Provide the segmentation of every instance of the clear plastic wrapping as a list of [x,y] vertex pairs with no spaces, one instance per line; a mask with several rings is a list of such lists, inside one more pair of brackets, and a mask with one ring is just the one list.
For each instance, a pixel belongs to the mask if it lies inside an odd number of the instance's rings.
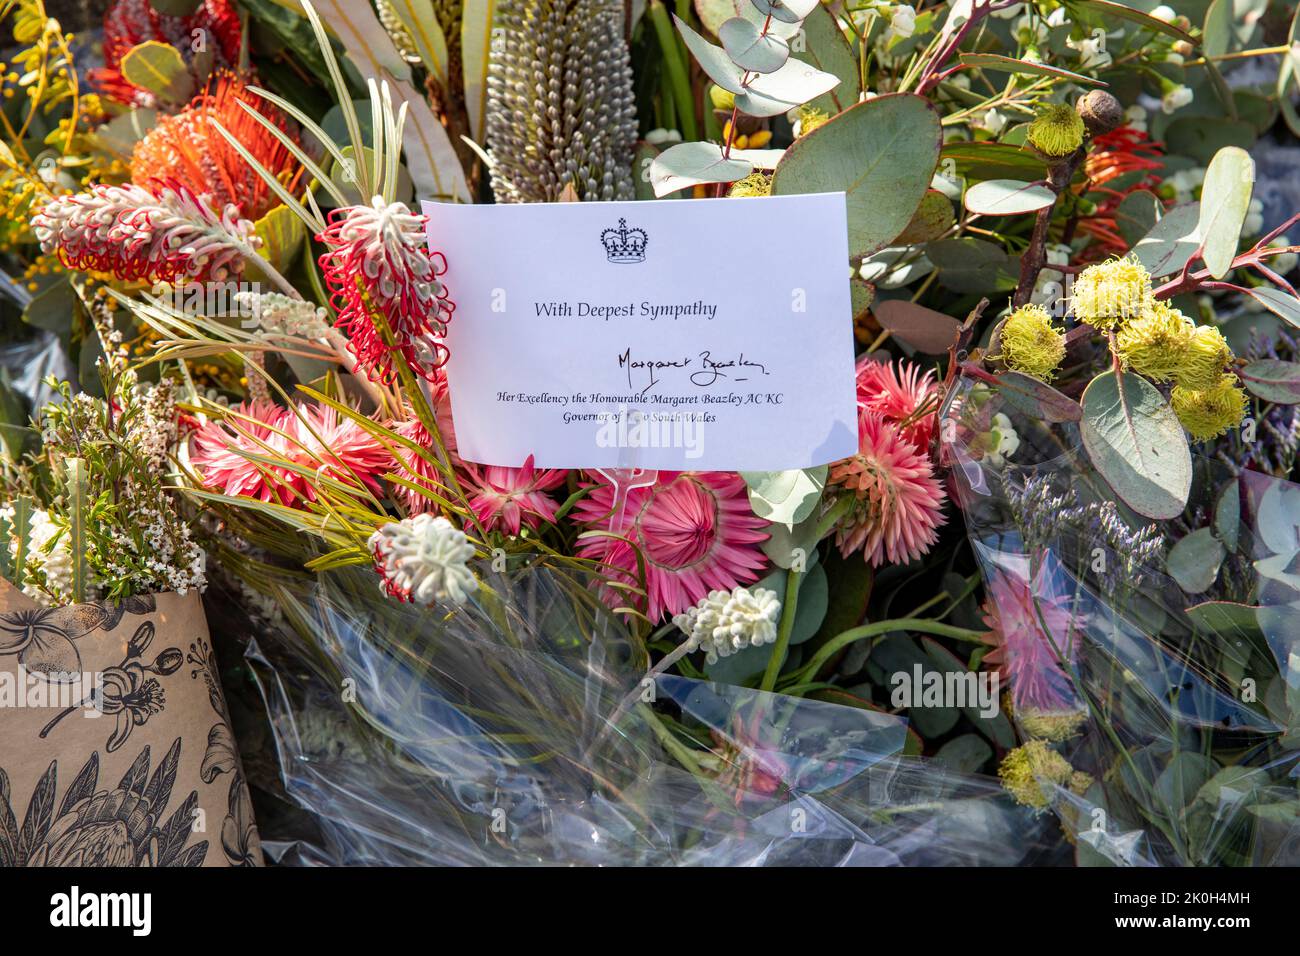
[[903,756],[907,722],[892,714],[667,675],[645,683],[646,656],[570,572],[534,563],[502,574],[484,569],[484,587],[475,602],[446,617],[385,600],[364,570],[326,574],[305,587],[278,590],[290,633],[313,635],[311,643],[250,645],[249,655],[269,713],[284,795],[315,818],[320,837],[286,843],[263,821],[268,853],[282,862],[323,864],[552,865],[1009,865],[1059,856],[1059,831],[1009,799],[994,780],[958,775],[919,757]]
[[1081,449],[1077,424],[1037,410],[1022,411],[1023,398],[964,377],[950,394],[943,413],[944,457],[1003,637],[1012,708],[1024,737],[1043,737],[1074,771],[1073,785],[1055,780],[1053,809],[1077,845],[1079,862],[1127,865],[1267,865],[1300,863],[1296,750],[1300,725],[1300,662],[1293,647],[1300,634],[1300,578],[1294,570],[1300,551],[1300,486],[1195,455],[1192,495],[1183,516],[1158,523],[1134,513],[1115,497]]

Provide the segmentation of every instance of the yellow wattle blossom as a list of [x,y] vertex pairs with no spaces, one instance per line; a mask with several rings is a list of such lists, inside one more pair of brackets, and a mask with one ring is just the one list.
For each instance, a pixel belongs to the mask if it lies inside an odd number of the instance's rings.
[[1057,158],[1069,155],[1082,145],[1084,133],[1083,119],[1072,106],[1065,104],[1047,104],[1041,108],[1029,126],[1027,133],[1027,142],[1045,156]]
[[831,118],[829,114],[818,108],[805,104],[799,108],[797,117],[793,125],[796,137],[802,137],[827,123]]
[[1152,309],[1154,302],[1150,275],[1136,258],[1129,256],[1106,261],[1086,268],[1075,279],[1073,290],[1073,309],[1079,319],[1102,331],[1109,331],[1143,315]]
[[732,198],[745,198],[766,197],[771,195],[771,176],[761,171],[755,171],[732,184],[727,195]]
[[1090,775],[1075,771],[1068,761],[1042,740],[1033,739],[1007,753],[997,770],[1003,786],[1019,804],[1041,811],[1052,803],[1052,785],[1065,786],[1077,793],[1085,792],[1092,782]]
[[1051,315],[1043,307],[1031,304],[1023,306],[1013,312],[1004,322],[999,337],[1000,358],[1011,369],[1044,381],[1049,381],[1066,354],[1065,337],[1053,324]]
[[1173,379],[1189,364],[1192,338],[1196,327],[1181,311],[1157,300],[1147,312],[1126,324],[1116,335],[1116,350],[1123,365],[1157,382],[1165,382]]
[[1178,385],[1190,390],[1212,389],[1219,384],[1225,368],[1233,359],[1233,354],[1222,334],[1213,326],[1203,325],[1195,328],[1190,339],[1186,361],[1174,377]]
[[1052,713],[1027,708],[1015,715],[1021,728],[1028,737],[1055,742],[1063,741],[1078,735],[1080,727],[1086,719],[1086,713],[1079,711]]
[[1217,437],[1240,423],[1244,416],[1247,406],[1247,396],[1244,390],[1238,386],[1236,376],[1229,374],[1220,374],[1217,383],[1210,388],[1197,390],[1178,385],[1172,389],[1170,403],[1179,420],[1195,441],[1206,441]]

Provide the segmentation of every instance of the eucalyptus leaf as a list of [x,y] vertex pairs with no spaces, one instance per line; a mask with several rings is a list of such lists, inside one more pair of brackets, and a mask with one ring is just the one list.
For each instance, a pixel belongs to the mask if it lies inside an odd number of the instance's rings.
[[1189,494],[1192,475],[1190,450],[1182,426],[1157,388],[1134,373],[1109,371],[1096,377],[1087,387],[1082,398],[1081,438],[1092,462],[1119,497],[1140,514],[1155,519],[1169,519],[1183,513]]
[[1263,359],[1251,363],[1240,370],[1238,374],[1246,388],[1254,394],[1274,404],[1287,405],[1300,404],[1300,364],[1276,359]]
[[764,117],[780,115],[833,90],[841,83],[839,77],[819,70],[798,59],[792,58],[774,72],[755,76],[735,99],[736,108],[749,116]]
[[1202,191],[1197,232],[1203,247],[1203,258],[1214,279],[1221,279],[1229,270],[1237,251],[1242,227],[1248,213],[1255,173],[1254,161],[1246,151],[1237,147],[1226,147],[1218,152],[1208,167]]
[[798,23],[807,17],[819,4],[819,0],[752,0],[754,7],[764,16],[770,15],[775,19],[788,23]]
[[1066,80],[1077,84],[1103,87],[1107,85],[1104,81],[1042,63],[1016,59],[993,53],[962,53],[958,59],[962,65],[1025,76],[1047,76]]
[[931,188],[926,193],[912,219],[896,241],[901,245],[919,244],[937,240],[948,232],[956,222],[952,202],[943,192]]
[[686,46],[706,74],[716,85],[733,94],[741,94],[745,88],[742,83],[745,71],[733,61],[724,49],[708,42],[674,14],[674,22]]
[[802,58],[820,70],[838,77],[841,81],[836,87],[809,102],[809,106],[833,116],[859,101],[861,76],[857,57],[847,41],[836,17],[826,5],[818,4],[807,17],[802,26],[804,47],[800,52]]
[[1124,197],[1116,209],[1114,218],[1120,235],[1131,246],[1147,236],[1158,223],[1164,210],[1163,202],[1153,193],[1143,189],[1138,189]]
[[688,142],[676,144],[655,158],[650,167],[650,180],[657,198],[672,192],[701,183],[734,182],[753,172],[753,165],[745,160],[724,157],[722,148],[715,144],[704,142]]
[[882,328],[888,330],[897,338],[921,352],[929,354],[944,354],[956,343],[961,326],[957,320],[943,313],[921,306],[906,299],[892,299],[878,302],[872,310]]
[[999,393],[1006,402],[1030,417],[1052,423],[1079,421],[1082,415],[1080,404],[1039,379],[1011,370],[998,374]]
[[994,754],[993,749],[983,738],[975,734],[964,734],[944,744],[933,756],[932,761],[952,771],[962,774],[973,774],[980,770]]
[[166,104],[181,104],[187,102],[194,92],[194,83],[188,67],[178,50],[168,44],[153,40],[148,40],[132,48],[122,57],[120,67],[123,78],[132,85],[150,91]]
[[1170,550],[1166,558],[1166,566],[1170,575],[1183,590],[1191,594],[1198,594],[1207,590],[1213,585],[1226,554],[1224,547],[1209,528],[1201,528],[1179,539]]
[[1049,188],[1016,180],[990,180],[976,184],[968,189],[964,198],[964,204],[969,211],[982,215],[1003,216],[1027,214],[1050,206],[1056,201],[1056,194]]
[[751,507],[758,517],[788,525],[795,525],[811,515],[821,498],[829,466],[823,465],[815,468],[775,472],[741,472],[748,488]]
[[1244,289],[1248,293],[1267,309],[1280,317],[1293,326],[1300,328],[1300,301],[1295,296],[1270,286],[1248,287]]
[[1171,208],[1133,248],[1132,252],[1153,277],[1165,276],[1182,269],[1200,247],[1198,228],[1201,212],[1201,203],[1193,202]]
[[1240,483],[1238,479],[1233,479],[1221,491],[1216,502],[1214,521],[1215,533],[1228,551],[1235,551],[1238,546],[1241,522],[1240,505]]
[[941,135],[937,112],[924,98],[909,94],[886,94],[853,106],[795,142],[786,152],[772,179],[773,195],[830,192],[846,193],[850,255],[868,255],[886,246],[907,227],[928,189],[937,161]]
[[778,69],[786,63],[790,55],[790,48],[784,40],[769,33],[764,33],[759,26],[741,17],[734,17],[720,25],[718,36],[726,53],[735,64],[746,70],[762,73],[769,73]]

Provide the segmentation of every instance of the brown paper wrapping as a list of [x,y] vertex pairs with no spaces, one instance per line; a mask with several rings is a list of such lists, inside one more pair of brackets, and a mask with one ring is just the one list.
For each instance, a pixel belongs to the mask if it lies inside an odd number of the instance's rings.
[[115,606],[105,602],[46,610],[0,578],[0,866],[261,866],[260,845],[199,596],[172,593],[130,598]]

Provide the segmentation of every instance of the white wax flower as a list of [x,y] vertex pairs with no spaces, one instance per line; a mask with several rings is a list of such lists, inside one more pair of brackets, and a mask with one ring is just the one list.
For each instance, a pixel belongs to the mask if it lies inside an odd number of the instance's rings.
[[386,524],[372,535],[368,542],[384,580],[381,589],[402,599],[426,606],[438,603],[461,605],[479,585],[467,563],[476,551],[464,533],[444,517],[434,517],[425,513]]
[[692,607],[673,617],[673,623],[687,635],[687,645],[690,650],[705,649],[707,661],[711,664],[748,646],[760,646],[775,642],[782,605],[774,591],[764,588],[749,589],[738,585],[730,592],[716,589]]
[[1178,84],[1164,93],[1161,103],[1163,112],[1170,115],[1177,110],[1191,103],[1194,97],[1193,91],[1185,85]]
[[1165,23],[1170,23],[1176,18],[1177,14],[1171,7],[1162,4],[1153,9],[1150,13],[1150,16]]

